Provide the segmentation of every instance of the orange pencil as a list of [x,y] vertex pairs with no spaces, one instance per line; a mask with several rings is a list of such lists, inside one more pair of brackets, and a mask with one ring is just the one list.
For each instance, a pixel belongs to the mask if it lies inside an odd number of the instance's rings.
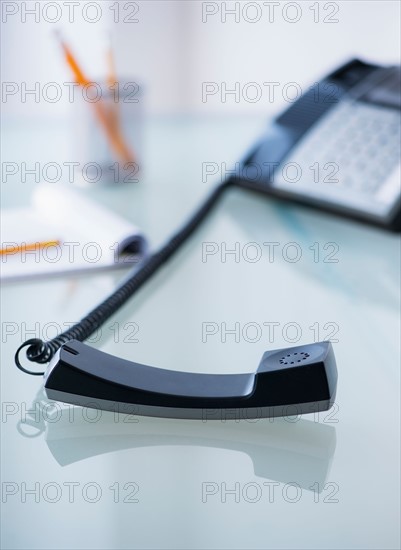
[[45,241],[33,243],[21,243],[20,245],[12,246],[5,248],[0,249],[0,256],[8,255],[30,251],[38,250],[50,247],[51,246],[61,246],[61,240],[51,240],[49,241]]
[[[125,163],[130,162],[130,163],[134,162],[134,156],[125,143],[120,132],[110,124],[110,120],[104,107],[104,102],[101,100],[92,104],[95,110],[98,119],[105,131],[111,145],[117,154]],[[64,52],[66,60],[72,71],[78,84],[82,86],[85,86],[91,83],[85,76],[68,46],[62,39],[58,33],[56,33]]]

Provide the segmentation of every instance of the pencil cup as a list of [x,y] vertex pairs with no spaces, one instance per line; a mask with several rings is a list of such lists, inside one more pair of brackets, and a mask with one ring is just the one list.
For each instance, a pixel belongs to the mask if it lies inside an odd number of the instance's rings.
[[138,183],[140,178],[141,154],[141,146],[143,130],[142,90],[134,79],[126,80],[108,84],[96,82],[75,89],[73,121],[74,181],[80,185],[113,185]]

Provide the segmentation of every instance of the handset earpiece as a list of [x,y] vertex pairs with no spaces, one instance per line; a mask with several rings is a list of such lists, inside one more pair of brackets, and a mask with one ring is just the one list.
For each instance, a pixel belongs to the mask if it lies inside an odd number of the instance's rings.
[[322,342],[265,352],[256,372],[243,374],[204,374],[168,370],[144,365],[116,357],[93,348],[78,341],[73,340],[62,346],[52,360],[45,375],[45,390],[48,398],[85,407],[114,411],[127,414],[176,418],[212,420],[226,420],[238,417],[251,419],[256,418],[275,417],[324,411],[331,407],[335,399],[337,380],[337,371],[333,349],[330,342]]

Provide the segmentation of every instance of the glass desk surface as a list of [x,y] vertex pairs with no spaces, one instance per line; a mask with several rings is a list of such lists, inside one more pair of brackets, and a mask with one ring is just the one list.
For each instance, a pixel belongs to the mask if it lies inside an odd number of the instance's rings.
[[[339,375],[336,404],[330,412],[274,420],[184,421],[121,415],[48,402],[41,392],[41,378],[25,376],[14,367],[15,348],[34,334],[48,338],[80,318],[108,294],[124,273],[124,269],[9,284],[2,287],[2,419],[3,547],[13,549],[233,548],[335,549],[399,548],[399,444],[400,422],[399,307],[400,255],[399,236],[246,192],[232,190],[188,244],[91,340],[93,345],[113,354],[162,368],[212,373],[253,372],[265,350],[328,339],[333,341]],[[262,132],[267,121],[251,118],[152,118],[145,130],[144,169],[140,184],[86,189],[82,191],[141,226],[154,249],[180,225],[220,176],[222,163],[233,164]],[[67,161],[68,135],[63,124],[4,123],[3,159],[18,162]],[[28,204],[33,185],[13,179],[2,185],[3,207]],[[204,178],[202,163],[216,163],[218,175]]]

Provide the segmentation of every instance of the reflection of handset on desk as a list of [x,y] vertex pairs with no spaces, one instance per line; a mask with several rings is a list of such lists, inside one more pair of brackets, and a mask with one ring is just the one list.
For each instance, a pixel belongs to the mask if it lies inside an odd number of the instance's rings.
[[[330,420],[335,420],[333,412],[324,412],[319,420],[323,423],[291,418],[250,421],[202,422],[195,424],[191,421],[157,420],[141,417],[139,422],[136,417],[129,415],[117,415],[111,412],[97,411],[100,416],[98,422],[90,422],[85,416],[88,410],[72,407],[62,409],[57,405],[47,401],[42,394],[42,401],[39,395],[37,403],[46,414],[39,416],[48,420],[37,426],[33,420],[18,424],[20,433],[29,436],[36,429],[38,434],[45,432],[46,443],[55,460],[62,466],[67,466],[73,463],[100,455],[121,450],[180,445],[185,446],[215,448],[245,453],[251,458],[256,476],[285,483],[296,481],[302,488],[308,489],[317,482],[313,490],[321,491],[327,479],[336,445],[336,434],[334,426],[329,424]],[[52,404],[55,406],[51,415]],[[36,409],[34,403],[31,409]]]

